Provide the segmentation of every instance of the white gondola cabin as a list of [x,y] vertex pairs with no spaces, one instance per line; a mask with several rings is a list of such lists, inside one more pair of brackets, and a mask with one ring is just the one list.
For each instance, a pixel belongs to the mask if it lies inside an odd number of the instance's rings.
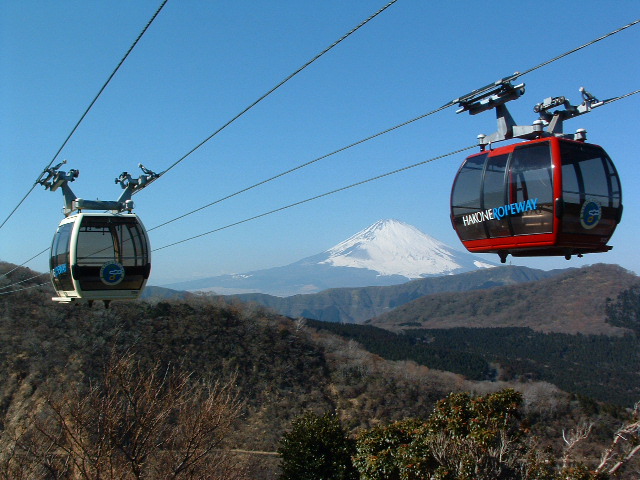
[[57,293],[54,301],[69,302],[80,300],[133,300],[139,297],[147,282],[151,268],[151,262],[148,237],[143,225],[135,214],[121,213],[117,214],[79,213],[63,219],[54,236],[51,248],[50,269],[52,283]]
[[[62,188],[65,201],[65,217],[60,223],[52,241],[50,259],[50,273],[52,283],[57,295],[53,300],[59,302],[92,302],[96,300],[103,300],[107,307],[112,300],[135,300],[141,295],[151,272],[151,256],[148,235],[140,219],[132,212],[133,204],[131,197],[134,192],[144,187],[160,176],[140,165],[145,174],[134,180],[126,171],[115,182],[121,184],[124,191],[117,201],[87,201],[76,197],[68,184],[80,174],[76,169],[68,172],[58,171],[63,164],[47,169],[38,183],[53,191]],[[103,212],[87,212],[87,210],[103,210]]]

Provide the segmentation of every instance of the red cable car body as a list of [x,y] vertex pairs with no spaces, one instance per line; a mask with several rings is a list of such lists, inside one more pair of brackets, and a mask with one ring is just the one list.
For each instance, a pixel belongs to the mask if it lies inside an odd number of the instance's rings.
[[613,162],[601,147],[583,142],[550,136],[497,148],[469,156],[459,169],[454,182],[451,195],[451,218],[453,226],[461,241],[470,252],[497,253],[504,263],[507,256],[570,256],[609,251],[612,247],[607,244],[621,218],[623,206],[620,181]]
[[[550,97],[533,107],[539,118],[531,126],[518,126],[504,104],[524,94],[524,84],[514,86],[510,82],[520,74],[515,74],[456,99],[461,108],[456,113],[467,111],[472,115],[495,108],[498,130],[491,135],[478,135],[481,152],[467,157],[458,171],[453,184],[450,202],[452,226],[463,244],[471,253],[497,253],[504,264],[508,256],[563,256],[568,259],[573,255],[606,252],[613,248],[607,244],[621,219],[623,207],[620,179],[613,163],[602,147],[586,143],[586,131],[580,129],[574,134],[563,134],[563,121],[586,113],[613,100],[600,101],[581,87],[583,103],[574,106],[564,97]],[[496,142],[520,139],[527,141],[494,148]],[[557,106],[565,109],[552,111]]]

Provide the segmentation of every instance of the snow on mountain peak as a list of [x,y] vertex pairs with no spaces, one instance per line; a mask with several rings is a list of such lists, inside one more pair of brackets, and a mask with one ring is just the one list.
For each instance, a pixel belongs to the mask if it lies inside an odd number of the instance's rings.
[[461,255],[443,243],[424,233],[413,226],[394,219],[381,220],[326,251],[327,258],[319,263],[345,267],[363,268],[375,271],[380,275],[400,275],[409,278],[418,278],[426,276],[448,274],[464,268],[459,259]]

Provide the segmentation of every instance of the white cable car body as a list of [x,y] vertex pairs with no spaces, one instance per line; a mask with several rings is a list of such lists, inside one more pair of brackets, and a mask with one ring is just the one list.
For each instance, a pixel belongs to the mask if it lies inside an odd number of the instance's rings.
[[[73,181],[80,173],[72,169],[68,173],[58,170],[63,163],[46,170],[39,182],[51,191],[62,188],[65,201],[65,217],[60,223],[52,241],[50,257],[50,274],[52,283],[57,295],[51,299],[62,303],[104,301],[107,306],[111,300],[135,300],[141,295],[151,272],[151,258],[150,243],[146,230],[137,215],[131,212],[134,206],[130,196],[160,176],[139,165],[145,174],[134,180],[126,171],[115,182],[121,184],[124,191],[118,201],[87,201],[76,197],[67,183]],[[102,210],[102,212],[89,212],[85,210]]]
[[70,216],[61,221],[52,242],[50,260],[51,281],[57,293],[53,300],[60,302],[103,300],[134,300],[139,297],[147,282],[151,268],[151,260],[148,237],[145,228],[137,215],[128,213],[86,213],[82,212]]

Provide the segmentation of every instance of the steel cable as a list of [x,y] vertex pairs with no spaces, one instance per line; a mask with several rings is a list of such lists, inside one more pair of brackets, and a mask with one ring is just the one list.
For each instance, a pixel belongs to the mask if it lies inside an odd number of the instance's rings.
[[175,242],[152,250],[154,252],[192,240],[235,226],[273,214],[293,207],[297,206],[322,198],[377,180],[426,164],[439,159],[454,155],[473,148],[477,147],[477,145],[472,145],[445,154],[398,169],[364,180],[303,200],[248,218],[222,227]]
[[0,225],[0,229],[2,228],[36,187],[42,175],[53,163],[67,144],[91,109],[108,85],[129,55],[165,5],[168,0],[164,0],[160,6],[151,18],[110,75],[79,119],[49,163],[42,172],[28,191],[4,220]]
[[392,0],[387,4],[344,35],[296,70],[241,111],[206,138],[162,172],[161,171],[160,176],[164,175],[204,145],[214,137],[255,106],[290,80],[332,49],[391,6],[399,0]]

